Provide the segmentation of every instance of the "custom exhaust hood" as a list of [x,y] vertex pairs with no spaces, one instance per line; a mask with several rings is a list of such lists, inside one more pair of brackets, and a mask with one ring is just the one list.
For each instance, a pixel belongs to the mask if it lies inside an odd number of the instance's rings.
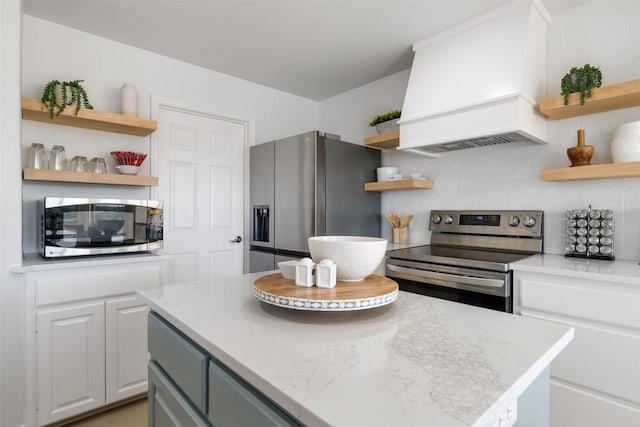
[[538,0],[517,0],[451,29],[413,45],[414,58],[400,121],[400,143],[398,149],[436,156],[440,153],[475,147],[525,141],[547,143],[547,131],[546,118],[537,111],[536,103],[545,96],[547,59],[546,53],[548,13]]

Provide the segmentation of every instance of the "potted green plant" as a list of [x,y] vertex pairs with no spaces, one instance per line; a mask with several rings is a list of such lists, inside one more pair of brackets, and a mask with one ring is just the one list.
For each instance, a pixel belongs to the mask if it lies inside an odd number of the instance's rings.
[[80,83],[85,80],[62,81],[56,80],[52,80],[45,85],[41,99],[42,104],[46,106],[48,110],[51,120],[54,116],[57,116],[65,110],[66,106],[75,105],[75,115],[77,115],[81,107],[88,109],[94,109],[89,101],[86,91]]
[[580,105],[584,105],[586,99],[592,97],[592,89],[595,88],[601,87],[602,83],[602,74],[598,67],[594,67],[589,64],[585,64],[582,68],[572,67],[566,75],[561,79],[561,93],[564,98],[564,104],[568,106],[569,100],[569,95],[576,92],[580,92]]
[[401,116],[401,110],[392,110],[390,112],[376,116],[369,124],[371,126],[375,126],[378,134],[390,132],[398,128],[398,120]]

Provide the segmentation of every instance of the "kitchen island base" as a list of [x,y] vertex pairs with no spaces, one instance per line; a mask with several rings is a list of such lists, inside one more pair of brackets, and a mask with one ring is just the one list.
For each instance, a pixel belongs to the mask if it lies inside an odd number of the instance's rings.
[[220,427],[229,426],[292,427],[301,425],[275,404],[182,334],[152,312],[149,316],[149,348],[151,355],[149,366],[149,426],[212,426]]
[[[574,336],[571,327],[404,292],[393,303],[372,309],[343,312],[295,311],[262,302],[253,295],[253,284],[264,272],[203,282],[177,284],[138,293],[154,312],[149,323],[149,348],[153,370],[161,372],[182,404],[166,405],[168,393],[152,383],[152,426],[172,420],[168,409],[182,407],[182,417],[192,420],[185,425],[242,426],[276,426],[345,427],[432,426],[441,427],[528,426],[543,427],[548,425],[549,364]],[[252,413],[252,419],[237,418]]]
[[[151,357],[149,364],[149,427],[165,426],[230,427],[244,426],[269,427],[286,427],[303,426],[288,413],[211,355],[152,311],[149,315],[149,346]],[[549,370],[547,367],[515,401],[499,407],[495,415],[479,426],[519,427],[544,427],[549,425]]]

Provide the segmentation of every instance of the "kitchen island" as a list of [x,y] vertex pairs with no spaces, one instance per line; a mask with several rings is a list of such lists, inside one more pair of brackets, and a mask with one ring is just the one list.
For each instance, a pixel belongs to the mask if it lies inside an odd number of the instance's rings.
[[[196,353],[199,364],[208,357],[210,369],[198,368],[205,375],[209,374],[209,388],[215,375],[211,362],[250,389],[277,412],[281,409],[285,419],[310,426],[475,426],[512,425],[517,413],[517,426],[545,426],[548,414],[548,365],[573,337],[573,328],[566,326],[403,292],[393,304],[368,310],[347,312],[308,312],[272,306],[257,300],[253,295],[253,281],[269,273],[262,272],[198,283],[179,284],[138,292],[151,308],[149,347],[153,366],[155,354],[173,354],[174,346],[161,344],[155,325],[191,345],[198,351],[184,352],[191,357]],[[216,408],[205,386],[192,387],[193,380],[183,382],[193,390],[179,395],[190,399],[189,406],[211,421]],[[180,371],[190,365],[169,360]]]

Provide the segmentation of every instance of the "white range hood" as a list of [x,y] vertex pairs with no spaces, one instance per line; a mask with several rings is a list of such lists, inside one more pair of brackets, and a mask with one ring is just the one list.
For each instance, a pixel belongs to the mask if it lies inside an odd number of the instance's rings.
[[415,55],[400,120],[400,149],[418,150],[421,154],[434,155],[455,150],[521,141],[547,142],[546,118],[537,111],[536,105],[545,95],[547,58],[546,53],[548,14],[538,0],[517,0],[447,31],[413,45]]

